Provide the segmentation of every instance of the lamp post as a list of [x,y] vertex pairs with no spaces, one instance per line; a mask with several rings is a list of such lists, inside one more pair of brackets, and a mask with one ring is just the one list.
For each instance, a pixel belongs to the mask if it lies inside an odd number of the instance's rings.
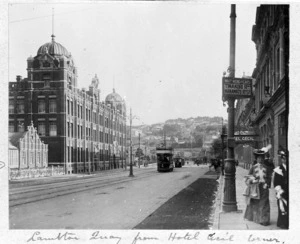
[[[123,144],[122,147],[122,157],[125,158],[125,162],[123,163],[125,163],[124,168],[125,166],[125,170],[127,170],[127,133],[126,118],[125,121],[125,139],[124,137],[125,141],[125,147],[123,150],[124,144],[124,142],[121,143]],[[125,148],[125,153],[124,151]],[[123,141],[123,139],[121,140]]]
[[221,154],[222,158],[222,168],[221,166],[222,175],[224,175],[224,165],[225,167],[224,158],[224,138],[226,135],[225,136],[225,131],[223,123],[223,117],[222,120],[222,125],[221,132],[222,148]]
[[130,107],[130,118],[129,116],[130,122],[130,126],[129,130],[130,134],[130,172],[129,176],[131,177],[134,176],[133,173],[132,154],[132,145],[133,147],[132,142],[132,121],[135,117],[135,119],[140,119],[136,116],[132,116],[132,110]]
[[[92,154],[92,158],[93,156],[93,147],[92,142],[89,143],[90,138],[91,140],[91,136],[86,136],[86,140],[88,140],[88,146],[90,143],[92,150],[91,148],[91,153],[89,152],[89,149],[87,154],[88,172],[89,176],[91,173],[91,168],[90,163],[91,165],[90,154],[91,154]],[[94,158],[93,158],[92,159],[92,163],[94,163]]]
[[141,152],[140,145],[140,132],[139,134],[139,144],[138,153],[139,151],[138,156],[138,165],[140,169],[140,156]]
[[133,173],[132,156],[132,138],[131,134],[132,120],[132,112],[130,107],[130,170],[129,177],[133,177],[134,176]]
[[[234,157],[234,108],[235,98],[230,97],[227,98],[228,104],[228,126],[227,149],[227,158],[225,161],[225,171],[224,196],[222,204],[222,208],[224,212],[237,211],[236,192],[235,179],[235,175],[236,169]],[[235,74],[235,43],[236,37],[235,33],[236,21],[236,5],[232,3],[231,7],[230,24],[230,59],[229,76],[234,78]]]
[[144,168],[146,165],[147,160],[146,147],[146,143],[145,145],[145,149],[144,162]]
[[[90,153],[91,155],[90,151],[88,154],[88,173],[90,176],[91,172],[91,165],[90,160],[91,162],[90,157]],[[91,143],[90,142],[90,144],[91,144]]]

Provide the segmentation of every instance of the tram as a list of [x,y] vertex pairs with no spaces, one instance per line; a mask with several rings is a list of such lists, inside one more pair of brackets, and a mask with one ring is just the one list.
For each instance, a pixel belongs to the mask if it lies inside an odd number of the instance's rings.
[[178,168],[182,167],[185,163],[185,160],[183,158],[179,157],[175,157],[174,159],[175,167]]
[[159,146],[161,147],[156,147],[157,164],[157,168],[158,172],[174,171],[173,170],[174,166],[173,159],[173,148],[164,146]]

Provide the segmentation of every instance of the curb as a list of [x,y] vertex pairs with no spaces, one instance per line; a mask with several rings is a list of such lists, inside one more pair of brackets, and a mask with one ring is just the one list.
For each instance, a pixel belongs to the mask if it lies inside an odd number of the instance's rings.
[[223,181],[224,177],[221,173],[218,180],[219,182],[219,184],[218,191],[216,196],[215,205],[214,215],[212,229],[215,230],[219,230],[220,226],[219,227],[220,221],[220,214],[222,210],[221,209],[222,205],[223,191]]

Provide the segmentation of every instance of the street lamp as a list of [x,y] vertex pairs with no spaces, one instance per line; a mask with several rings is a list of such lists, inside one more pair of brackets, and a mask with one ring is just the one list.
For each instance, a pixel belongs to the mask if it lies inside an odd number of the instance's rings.
[[[90,176],[91,172],[91,168],[90,155],[89,157],[90,152],[89,151],[87,155],[88,161],[88,173]],[[94,144],[93,146],[92,142],[92,141],[90,142],[92,146],[91,147],[92,162],[92,166],[94,164],[94,160],[93,149]],[[86,140],[91,140],[92,137],[90,136],[86,136]],[[86,160],[86,157],[85,158]]]
[[132,158],[132,137],[131,133],[133,132],[131,131],[132,125],[132,111],[130,107],[130,170],[129,177],[133,177],[134,176],[133,173]]
[[132,145],[133,147],[132,142],[132,120],[135,119],[140,119],[136,116],[132,116],[132,110],[130,107],[130,118],[129,116],[130,124],[129,132],[130,134],[130,170],[129,177],[133,177],[134,176],[133,174],[133,170],[132,155]]
[[[234,157],[234,119],[235,107],[234,109],[235,97],[231,97],[227,99],[228,105],[228,115],[227,150],[227,158],[225,162],[225,166],[224,189],[224,195],[222,205],[222,209],[226,212],[237,211],[236,191],[235,180],[235,175],[236,169]],[[229,77],[235,77],[235,52],[236,30],[236,5],[232,3],[231,7],[230,22],[230,66],[228,69],[229,73]]]
[[140,156],[141,152],[140,145],[140,132],[139,134],[139,142],[138,155],[138,165],[140,169]]
[[225,166],[224,159],[224,139],[226,136],[225,128],[223,124],[223,117],[222,119],[222,126],[221,131],[222,147],[221,155],[222,157],[222,165],[221,170],[223,176],[224,174],[224,170]]

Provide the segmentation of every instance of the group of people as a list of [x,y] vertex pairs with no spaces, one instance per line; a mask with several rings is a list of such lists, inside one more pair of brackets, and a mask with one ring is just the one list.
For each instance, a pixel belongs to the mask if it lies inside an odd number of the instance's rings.
[[270,160],[268,152],[258,149],[254,150],[255,160],[246,177],[245,175],[246,188],[244,194],[246,198],[247,206],[245,211],[244,218],[250,221],[266,226],[270,224],[270,212],[269,189],[271,186],[273,179],[273,187],[274,185],[277,200],[278,210],[277,226],[284,229],[288,229],[288,179],[287,175],[288,161],[288,156],[286,151],[280,151],[281,165],[275,168],[272,160]]
[[222,160],[218,158],[214,158],[210,159],[209,171],[213,166],[214,168],[214,169],[217,173],[220,166],[222,170],[223,168]]
[[[213,168],[214,166],[215,172],[219,172],[219,168],[221,170],[221,174],[224,175],[225,166],[224,164],[224,160],[223,162],[222,158],[217,158],[209,160],[211,161],[211,163],[209,167],[209,171],[210,170],[212,166]],[[235,165],[238,166],[239,162],[238,160],[235,160]]]

